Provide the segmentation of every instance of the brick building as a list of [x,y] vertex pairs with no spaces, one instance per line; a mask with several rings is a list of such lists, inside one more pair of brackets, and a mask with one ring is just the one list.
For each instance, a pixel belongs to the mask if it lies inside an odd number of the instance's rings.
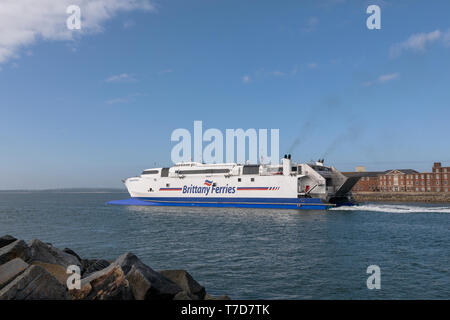
[[349,172],[344,174],[349,175],[359,175],[361,177],[357,184],[353,187],[352,191],[356,192],[382,192],[386,193],[395,192],[449,192],[450,188],[449,182],[450,180],[450,167],[442,167],[441,163],[437,162],[433,164],[432,172],[417,172],[416,170],[408,169],[396,169],[379,172]]

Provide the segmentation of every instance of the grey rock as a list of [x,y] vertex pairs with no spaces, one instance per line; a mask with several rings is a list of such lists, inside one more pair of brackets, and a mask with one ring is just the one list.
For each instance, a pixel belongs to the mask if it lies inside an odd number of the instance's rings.
[[31,266],[18,276],[11,282],[2,289],[0,291],[0,300],[61,300],[70,299],[70,296],[63,285],[62,285],[50,274],[44,269],[38,266]]
[[28,261],[30,257],[30,249],[27,245],[23,240],[15,240],[15,241],[1,248],[0,249],[0,265],[5,263],[15,258],[20,258],[25,261]]
[[81,279],[81,286],[83,286],[89,283],[95,279],[101,277],[105,275],[115,268],[117,266],[112,264],[106,268],[103,269],[90,274],[86,276]]
[[164,270],[158,272],[168,279],[175,283],[193,299],[196,300],[203,300],[206,293],[205,288],[198,283],[193,278],[187,271],[183,270]]
[[81,280],[81,287],[78,291],[77,289],[70,290],[70,294],[74,300],[133,300],[133,295],[130,289],[129,284],[120,266],[112,264],[110,266],[100,271],[94,273]]
[[135,299],[138,300],[144,300],[149,299],[146,294],[150,294],[152,285],[150,281],[145,277],[141,271],[134,266],[130,270],[127,274],[126,277],[130,285],[131,290]]
[[85,271],[83,272],[83,276],[86,276],[92,273],[102,270],[106,268],[110,265],[110,262],[107,261],[103,259],[98,259],[100,260],[92,260],[87,263],[86,264],[86,260],[84,260],[83,259],[82,264],[85,268]]
[[19,258],[15,258],[2,265],[0,265],[0,289],[2,288],[10,282],[17,276],[25,270],[29,265],[21,259]]
[[81,262],[74,256],[49,245],[37,239],[33,239],[30,243],[30,252],[31,256],[29,262],[30,263],[38,261],[50,264],[59,265],[66,268],[70,265],[76,265],[81,266]]
[[207,293],[205,296],[204,300],[231,300],[229,296],[225,295],[224,295],[217,297],[211,296],[211,295]]
[[43,268],[59,281],[62,285],[67,286],[67,278],[71,275],[67,273],[67,269],[64,267],[60,265],[47,263],[39,261],[34,261],[30,264],[39,266]]
[[0,237],[0,248],[1,248],[17,240],[17,239],[13,237],[10,235],[7,235]]
[[69,248],[64,248],[62,251],[69,254],[74,256],[81,262],[82,259],[79,256],[79,255]]
[[192,300],[191,296],[185,291],[180,291],[182,292],[177,293],[174,298],[174,300]]
[[97,260],[98,259],[82,259],[81,261],[81,265],[83,270],[87,270],[88,269],[90,265],[94,264]]
[[[143,263],[132,253],[128,252],[120,256],[114,263],[120,266],[126,275],[131,287],[132,291],[139,292],[137,298],[150,299],[172,300],[176,294],[182,291],[180,287],[151,268]],[[146,285],[141,284],[142,279],[146,279]]]

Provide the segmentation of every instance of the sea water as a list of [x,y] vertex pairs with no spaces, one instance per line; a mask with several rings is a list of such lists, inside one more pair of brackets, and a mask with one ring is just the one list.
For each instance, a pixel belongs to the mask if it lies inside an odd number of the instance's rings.
[[[450,299],[450,205],[400,204],[368,204],[324,211],[224,208],[204,208],[113,206],[104,204],[110,200],[128,198],[127,193],[94,193],[0,192],[0,235],[9,234],[26,241],[37,238],[61,248],[69,247],[84,258],[101,258],[113,260],[124,252],[131,251],[155,270],[172,269],[185,269],[213,295],[227,294],[235,299]],[[369,290],[367,286],[367,268],[372,265],[380,266],[381,288]]]

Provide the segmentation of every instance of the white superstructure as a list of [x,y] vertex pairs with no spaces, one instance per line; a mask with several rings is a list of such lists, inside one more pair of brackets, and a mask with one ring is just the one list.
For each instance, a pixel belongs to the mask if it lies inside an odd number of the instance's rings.
[[290,156],[284,156],[279,165],[246,165],[233,163],[207,164],[192,162],[179,163],[169,168],[153,168],[144,170],[140,176],[128,178],[124,182],[132,198],[159,204],[174,205],[203,205],[210,204],[210,206],[252,206],[256,204],[266,207],[290,207],[294,204],[302,204],[296,207],[305,207],[307,203],[312,206],[333,204],[348,203],[351,199],[349,192],[358,179],[347,178],[334,168],[325,166],[321,160],[315,163],[292,163]]

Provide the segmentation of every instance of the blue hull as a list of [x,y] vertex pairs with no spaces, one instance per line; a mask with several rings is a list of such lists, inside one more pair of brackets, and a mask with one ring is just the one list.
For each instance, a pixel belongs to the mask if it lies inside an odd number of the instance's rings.
[[323,203],[320,199],[311,198],[297,199],[275,198],[265,198],[263,199],[257,198],[178,198],[128,198],[130,199],[108,201],[107,204],[114,205],[148,206],[168,206],[191,207],[219,207],[242,208],[259,208],[282,209],[322,210],[325,210],[335,206],[332,204]]

